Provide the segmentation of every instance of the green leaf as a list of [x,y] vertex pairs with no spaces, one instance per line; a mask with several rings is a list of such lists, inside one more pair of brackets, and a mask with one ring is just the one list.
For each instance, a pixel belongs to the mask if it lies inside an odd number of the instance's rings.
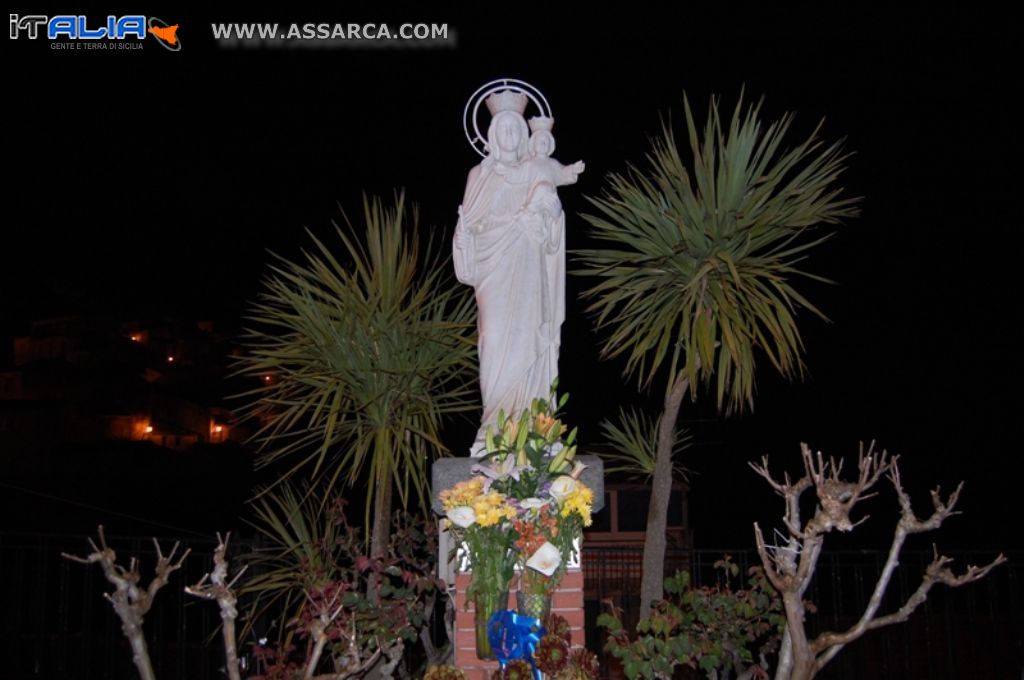
[[[364,196],[362,221],[357,227],[347,219],[335,226],[336,246],[309,233],[311,245],[295,263],[276,256],[259,299],[253,304],[242,341],[244,351],[235,364],[235,376],[260,381],[262,387],[242,393],[240,415],[261,423],[252,441],[259,447],[258,465],[290,460],[281,481],[301,472],[316,480],[362,485],[368,490],[364,514],[367,527],[375,498],[392,488],[404,507],[414,498],[425,504],[429,498],[427,465],[431,458],[447,453],[439,436],[446,417],[475,409],[475,308],[468,288],[453,285],[438,241],[421,236],[415,209],[411,221],[406,218],[405,198],[400,192],[392,205]],[[272,384],[262,384],[266,373],[276,376]]]
[[[645,414],[635,409],[620,408],[618,422],[603,420],[599,426],[604,439],[598,453],[605,462],[605,470],[609,473],[622,473],[632,478],[648,479],[652,477],[655,469],[657,440],[660,420],[652,420]],[[688,479],[688,470],[680,461],[681,454],[692,445],[692,437],[684,430],[675,429],[672,448],[673,468],[673,476],[684,480]]]
[[703,670],[708,672],[718,667],[720,662],[718,655],[709,654],[702,657],[699,662],[699,667]]
[[793,119],[790,114],[765,125],[759,118],[761,105],[738,104],[726,120],[713,97],[702,130],[683,96],[688,148],[680,147],[670,125],[665,122],[661,135],[654,139],[644,167],[629,165],[623,173],[611,174],[601,195],[586,197],[594,212],[584,215],[595,248],[576,251],[573,273],[592,278],[584,297],[603,338],[602,357],[624,357],[627,371],[646,387],[667,368],[666,392],[672,388],[672,379],[683,365],[693,387],[713,383],[718,406],[728,411],[749,408],[753,403],[755,364],[760,353],[786,378],[802,373],[802,347],[795,314],[800,308],[821,315],[793,286],[797,278],[819,278],[803,269],[803,258],[832,234],[814,235],[812,230],[833,225],[857,214],[854,199],[845,197],[836,182],[844,170],[846,157],[838,144],[822,145],[813,134],[787,151],[781,150]]

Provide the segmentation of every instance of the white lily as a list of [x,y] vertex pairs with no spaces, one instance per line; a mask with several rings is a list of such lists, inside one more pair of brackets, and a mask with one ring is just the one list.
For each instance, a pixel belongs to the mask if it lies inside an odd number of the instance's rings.
[[550,577],[561,564],[561,554],[558,548],[549,542],[544,542],[526,562],[526,566],[539,572]]
[[575,461],[573,469],[569,474],[569,476],[576,480],[578,480],[583,471],[589,466],[579,461]]
[[476,516],[473,508],[466,506],[460,506],[447,511],[446,516],[452,523],[461,528],[466,528],[476,523]]
[[523,466],[517,465],[516,461],[512,455],[506,455],[501,461],[493,460],[487,464],[475,464],[471,469],[471,473],[478,473],[484,475],[490,481],[503,481],[510,477],[516,481],[519,481]]
[[524,509],[538,509],[545,506],[549,502],[535,497],[530,497],[518,501],[520,507]]
[[554,499],[560,503],[577,488],[577,481],[570,476],[559,476],[551,484],[549,492]]

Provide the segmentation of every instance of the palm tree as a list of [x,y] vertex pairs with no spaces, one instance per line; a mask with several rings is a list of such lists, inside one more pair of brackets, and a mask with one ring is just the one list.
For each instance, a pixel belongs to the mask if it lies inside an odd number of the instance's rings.
[[722,119],[717,98],[712,98],[702,134],[697,128],[687,98],[683,100],[693,166],[687,166],[668,122],[653,142],[646,171],[631,165],[624,174],[612,174],[601,197],[587,197],[597,214],[584,215],[598,248],[578,251],[579,273],[599,280],[583,294],[599,328],[607,330],[602,357],[625,357],[626,371],[647,388],[664,374],[665,386],[643,559],[642,616],[648,616],[651,601],[662,598],[666,515],[671,484],[673,435],[684,396],[696,397],[697,388],[714,385],[717,407],[731,413],[753,405],[756,360],[762,355],[787,379],[803,374],[802,344],[795,318],[800,308],[823,316],[794,286],[802,278],[825,281],[801,268],[804,257],[833,233],[810,235],[814,226],[833,225],[855,214],[856,199],[844,198],[834,184],[846,164],[840,143],[824,146],[815,132],[788,151],[781,147],[794,117],[790,114],[766,126],[759,119],[760,103],[744,108],[741,98],[728,122]]
[[432,238],[422,248],[416,210],[410,223],[405,214],[403,194],[397,194],[394,207],[385,207],[380,200],[364,198],[364,223],[359,231],[345,218],[345,229],[335,225],[344,260],[310,233],[315,247],[304,253],[305,262],[295,263],[279,258],[249,319],[255,324],[243,338],[247,353],[239,360],[238,373],[260,380],[261,385],[242,396],[249,400],[242,413],[258,417],[262,424],[255,437],[260,446],[260,466],[287,459],[286,479],[301,470],[333,487],[339,480],[351,485],[369,480],[365,514],[373,557],[382,556],[388,541],[393,489],[405,508],[413,495],[424,505],[428,494],[427,461],[446,450],[440,439],[442,421],[448,414],[475,409],[475,308],[464,287],[453,285]]
[[[598,424],[604,438],[603,449],[599,454],[604,462],[604,472],[609,475],[617,473],[629,478],[647,481],[652,479],[656,470],[658,433],[660,428],[660,421],[649,418],[642,410],[620,408],[619,421],[603,420]],[[672,431],[675,438],[672,448],[672,478],[687,481],[690,472],[681,462],[681,454],[692,445],[692,437],[686,430]]]

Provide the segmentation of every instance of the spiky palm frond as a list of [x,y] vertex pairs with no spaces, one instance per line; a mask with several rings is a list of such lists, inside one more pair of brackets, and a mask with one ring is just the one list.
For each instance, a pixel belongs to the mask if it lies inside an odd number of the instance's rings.
[[587,198],[597,213],[585,215],[592,237],[602,246],[577,252],[577,273],[600,279],[584,293],[599,328],[609,331],[601,351],[605,357],[624,356],[627,370],[647,386],[668,358],[671,378],[683,369],[692,386],[709,383],[714,375],[718,405],[729,410],[752,405],[756,348],[760,350],[777,370],[788,378],[802,372],[802,343],[795,319],[800,307],[823,316],[793,285],[800,277],[825,281],[803,269],[800,260],[832,234],[807,235],[814,226],[833,224],[856,214],[855,199],[842,197],[842,189],[834,187],[847,159],[838,143],[824,146],[815,133],[791,149],[783,151],[783,142],[793,120],[792,114],[766,126],[758,118],[761,103],[745,108],[740,101],[729,121],[722,120],[717,99],[712,99],[703,133],[699,132],[687,100],[683,98],[692,164],[686,163],[668,122],[647,157],[648,168],[629,167],[625,174],[612,174],[602,196]]
[[278,612],[276,636],[281,640],[291,634],[286,625],[305,605],[304,593],[313,592],[323,588],[337,577],[338,569],[333,553],[347,540],[351,541],[347,526],[336,522],[337,513],[320,501],[320,494],[312,493],[308,483],[304,489],[285,483],[259,496],[251,504],[253,520],[248,522],[261,536],[262,547],[248,557],[256,574],[241,588],[241,593],[251,599],[242,636],[269,612]]
[[[660,418],[652,420],[641,410],[620,408],[619,421],[602,420],[599,426],[609,451],[600,453],[600,457],[605,461],[605,472],[610,473],[622,473],[629,477],[646,480],[654,476],[655,469],[657,441]],[[675,439],[672,446],[673,476],[684,480],[688,478],[689,470],[680,463],[681,453],[692,445],[692,436],[685,430],[674,430]]]
[[347,218],[336,230],[341,246],[339,255],[311,234],[313,246],[299,263],[279,258],[248,320],[253,324],[242,340],[247,351],[236,366],[239,375],[272,380],[241,396],[248,401],[242,413],[260,418],[262,425],[254,437],[261,447],[258,463],[264,465],[282,459],[294,460],[284,478],[303,468],[314,478],[325,478],[329,488],[340,479],[352,484],[370,478],[367,516],[374,496],[392,482],[405,506],[413,493],[424,503],[427,496],[427,463],[430,456],[446,450],[439,437],[443,416],[476,408],[475,371],[475,308],[466,288],[454,285],[432,238],[422,250],[416,211],[408,224],[402,194],[397,195],[394,207],[385,207],[380,200],[364,198],[364,224],[357,230]]

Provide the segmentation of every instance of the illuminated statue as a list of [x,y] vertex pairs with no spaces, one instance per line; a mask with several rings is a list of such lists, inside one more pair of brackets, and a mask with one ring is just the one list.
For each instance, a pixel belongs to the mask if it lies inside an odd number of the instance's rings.
[[520,90],[504,89],[492,92],[484,101],[493,118],[488,129],[485,159],[470,171],[455,233],[453,256],[458,280],[474,287],[478,311],[480,383],[484,409],[480,428],[471,453],[480,456],[486,427],[496,421],[499,410],[515,417],[536,398],[548,398],[557,370],[561,326],[565,316],[565,218],[555,187],[573,183],[584,168],[582,161],[566,167],[549,157],[554,147],[551,116],[531,118],[532,136],[523,115],[530,98]]

